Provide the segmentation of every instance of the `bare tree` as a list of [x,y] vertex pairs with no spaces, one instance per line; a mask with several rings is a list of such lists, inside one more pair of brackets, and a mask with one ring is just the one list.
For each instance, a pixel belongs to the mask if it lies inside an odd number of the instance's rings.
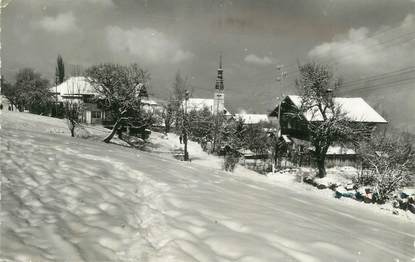
[[79,116],[82,110],[83,104],[83,99],[82,95],[83,91],[83,82],[80,82],[75,79],[73,81],[67,82],[66,86],[66,90],[62,90],[65,96],[63,104],[63,110],[64,116],[67,121],[67,125],[72,137],[75,137],[75,131],[79,124],[78,119],[79,121]]
[[86,70],[86,75],[88,80],[92,85],[100,96],[103,101],[102,105],[114,123],[111,133],[102,141],[109,143],[113,137],[121,127],[129,122],[140,119],[140,102],[141,100],[139,95],[142,84],[146,85],[150,81],[150,76],[148,72],[142,69],[136,64],[132,64],[128,66],[124,66],[115,64],[102,64],[93,66]]
[[314,63],[309,63],[299,67],[300,77],[296,82],[302,101],[301,107],[296,117],[306,124],[306,131],[310,141],[314,148],[313,154],[318,170],[318,176],[323,177],[326,175],[325,164],[326,155],[329,148],[334,142],[338,142],[342,143],[353,142],[359,139],[360,135],[367,132],[364,126],[357,123],[353,123],[347,117],[340,106],[335,104],[333,98],[333,94],[341,85],[341,81],[336,79],[328,66]]
[[163,105],[162,118],[164,121],[164,130],[166,134],[170,132],[171,126],[173,121],[174,111],[174,105],[172,101],[171,100],[173,99],[170,99],[170,101],[166,103],[168,104]]
[[65,101],[63,107],[64,105],[64,111],[65,117],[67,120],[67,124],[71,134],[71,137],[75,137],[75,130],[77,126],[78,124],[79,126],[78,119],[79,114],[80,110],[80,107],[81,105],[77,103],[73,103],[69,101]]
[[185,99],[185,96],[186,90],[190,90],[190,85],[187,79],[182,77],[179,71],[178,71],[175,76],[175,80],[172,87],[172,92],[171,107],[173,111],[174,119],[176,127],[176,129],[181,130],[181,126],[183,117],[183,111],[182,104]]

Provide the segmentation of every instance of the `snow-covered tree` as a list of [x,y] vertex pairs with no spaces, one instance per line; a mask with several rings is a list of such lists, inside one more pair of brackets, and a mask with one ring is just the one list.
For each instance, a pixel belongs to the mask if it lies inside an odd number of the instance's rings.
[[16,89],[13,84],[9,82],[2,76],[1,81],[1,94],[7,98],[10,102],[12,106],[16,106],[17,108],[18,102],[18,94]]
[[[311,120],[303,121],[306,125],[307,132],[311,143],[314,147],[314,157],[318,170],[318,176],[323,177],[326,175],[325,162],[327,152],[330,146],[335,142],[352,142],[358,140],[360,136],[367,133],[366,128],[362,125],[350,121],[340,107],[333,102],[333,94],[337,89],[341,87],[341,81],[335,78],[332,72],[328,66],[315,63],[308,63],[299,67],[300,76],[296,83],[298,89],[302,100],[302,104],[297,116],[298,118],[303,120],[305,115],[310,115]],[[318,118],[316,121],[314,118]]]
[[[86,75],[88,80],[96,90],[103,102],[101,103],[104,109],[109,115],[114,122],[112,131],[104,140],[104,142],[108,143],[123,125],[130,123],[141,126],[143,120],[141,112],[140,103],[141,99],[139,95],[142,85],[146,85],[150,81],[150,76],[148,72],[140,68],[137,64],[133,64],[126,66],[115,64],[101,64],[99,65],[94,65],[86,70]],[[146,125],[147,123],[142,124]]]
[[170,101],[163,105],[163,109],[161,112],[161,118],[163,119],[164,125],[164,131],[166,134],[170,132],[173,120],[174,109],[172,101],[171,100],[173,99],[170,99]]
[[268,134],[265,130],[264,127],[265,127],[265,123],[257,123],[259,124],[252,125],[248,125],[245,129],[243,133],[243,143],[244,147],[256,153],[257,154],[266,154],[270,150],[272,145],[272,141]]
[[189,127],[189,132],[190,138],[198,142],[202,142],[203,140],[207,140],[211,141],[212,139],[213,120],[213,116],[209,109],[207,108],[202,109],[204,110],[193,110],[188,113]]
[[189,82],[187,78],[183,78],[180,73],[179,71],[175,74],[175,79],[173,83],[171,91],[172,91],[171,100],[170,98],[169,104],[172,111],[172,115],[174,116],[174,120],[176,129],[176,131],[181,132],[182,132],[182,128],[180,127],[183,122],[183,109],[182,104],[185,99],[186,90],[191,90],[191,87]]
[[48,113],[50,108],[51,98],[51,94],[49,91],[49,81],[41,76],[41,75],[30,68],[25,68],[20,70],[19,70],[16,76],[16,81],[14,85],[10,87],[10,93],[6,92],[6,97],[11,96],[13,97],[12,100],[17,107],[19,111],[23,111],[25,108],[32,112],[37,114]]
[[404,134],[396,135],[383,133],[385,134],[376,134],[370,139],[361,144],[359,149],[364,168],[358,182],[363,185],[367,186],[368,185],[373,186],[379,197],[378,201],[383,201],[389,198],[394,191],[404,186],[414,183],[415,165],[415,156],[414,141],[408,136]]

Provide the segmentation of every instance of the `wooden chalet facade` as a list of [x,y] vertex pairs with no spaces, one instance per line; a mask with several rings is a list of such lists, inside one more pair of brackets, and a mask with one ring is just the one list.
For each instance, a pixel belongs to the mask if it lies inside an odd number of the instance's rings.
[[[311,163],[311,154],[314,149],[309,139],[308,121],[317,122],[322,121],[321,115],[319,115],[317,110],[310,110],[304,113],[300,113],[300,109],[302,104],[302,100],[300,96],[290,95],[284,98],[279,105],[276,106],[273,111],[269,114],[269,118],[278,125],[279,135],[279,139],[282,150],[282,154],[293,162],[302,165],[307,165]],[[342,111],[350,121],[365,125],[368,129],[372,131],[389,123],[360,97],[354,98],[348,98],[334,97],[333,102],[336,107],[340,107]],[[356,161],[358,157],[353,147],[349,147],[335,142],[328,150],[326,160],[328,166],[356,165]]]

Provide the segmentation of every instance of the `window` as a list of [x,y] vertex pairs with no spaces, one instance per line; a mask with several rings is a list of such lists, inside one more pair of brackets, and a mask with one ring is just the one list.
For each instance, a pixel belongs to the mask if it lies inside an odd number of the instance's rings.
[[101,118],[101,111],[92,111],[91,113],[91,117],[94,118]]

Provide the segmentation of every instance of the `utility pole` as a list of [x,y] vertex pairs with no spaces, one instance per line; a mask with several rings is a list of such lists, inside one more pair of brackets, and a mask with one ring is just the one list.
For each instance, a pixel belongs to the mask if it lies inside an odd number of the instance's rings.
[[216,114],[214,114],[214,129],[213,146],[213,152],[216,152],[216,148],[218,136],[218,117],[219,113],[218,110],[219,106],[217,102],[216,106],[216,110],[214,107],[213,112],[216,112]]
[[187,117],[188,116],[187,111],[187,105],[190,95],[189,91],[187,90],[185,91],[184,116],[184,121],[182,129],[184,146],[184,161],[188,161],[189,160],[189,156],[187,148],[188,136],[188,125],[189,125]]
[[220,138],[219,131],[219,122],[223,116],[224,102],[224,81],[223,77],[222,58],[222,54],[220,54],[219,61],[219,67],[217,71],[217,76],[215,85],[214,100],[213,108],[212,109],[214,117],[214,125],[215,123],[214,129],[213,150],[215,152],[220,140],[219,136]]
[[57,90],[58,82],[58,76],[55,76],[55,102],[54,104],[55,111],[54,113],[56,114],[52,117],[58,117],[58,94]]
[[280,84],[280,94],[278,104],[278,125],[276,137],[275,146],[274,167],[275,169],[275,166],[279,166],[278,155],[279,148],[278,147],[279,138],[280,138],[282,134],[281,127],[281,110],[282,102],[284,98],[284,80],[287,76],[287,72],[283,71],[283,65],[278,65],[277,68],[277,76],[276,81],[281,83]]

